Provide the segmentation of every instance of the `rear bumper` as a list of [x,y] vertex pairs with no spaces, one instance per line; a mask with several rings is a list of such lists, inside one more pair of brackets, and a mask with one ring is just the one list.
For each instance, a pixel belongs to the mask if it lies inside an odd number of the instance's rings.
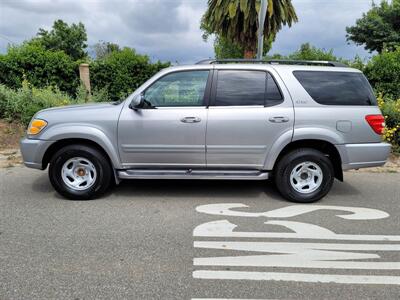
[[25,166],[36,169],[43,169],[42,161],[45,153],[48,148],[54,141],[38,140],[25,138],[20,141],[20,146],[21,152]]
[[351,144],[337,145],[336,146],[341,156],[342,162],[342,169],[345,170],[381,166],[385,164],[388,157],[389,157],[391,149],[391,145],[387,143],[380,143]]

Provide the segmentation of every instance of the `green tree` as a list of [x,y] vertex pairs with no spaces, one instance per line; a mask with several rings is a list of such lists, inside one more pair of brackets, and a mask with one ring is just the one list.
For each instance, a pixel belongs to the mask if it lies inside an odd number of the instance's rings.
[[374,56],[371,60],[366,66],[364,72],[367,77],[376,90],[388,96],[390,96],[396,99],[400,98],[400,46],[395,49],[393,52],[385,51],[378,55]]
[[353,60],[348,60],[337,56],[333,53],[333,49],[324,49],[318,48],[314,46],[309,43],[305,43],[300,45],[299,49],[294,52],[290,54],[285,56],[280,54],[276,54],[272,55],[266,57],[266,59],[271,59],[294,60],[298,60],[321,61],[335,61],[343,63],[348,65],[353,68],[359,69],[359,70],[363,71],[365,67],[364,62],[357,54]]
[[223,37],[217,36],[216,35],[214,42],[214,48],[215,58],[219,59],[234,58],[243,58],[244,56],[244,48],[234,43]]
[[299,49],[289,55],[285,56],[279,54],[275,54],[271,56],[265,57],[268,59],[272,59],[295,60],[308,60],[313,61],[311,60],[318,61],[344,61],[340,58],[336,57],[333,53],[333,49],[325,50],[327,49],[321,49],[314,46],[309,43],[305,43],[300,45]]
[[86,29],[82,23],[68,25],[68,24],[61,20],[56,20],[53,25],[52,29],[50,31],[40,28],[38,32],[36,37],[31,41],[38,42],[43,45],[44,48],[48,50],[62,50],[74,60],[84,59],[87,55],[85,51],[87,47],[86,43],[87,39]]
[[314,46],[310,45],[310,43],[305,43],[301,45],[299,50],[293,53],[288,56],[289,59],[298,60],[312,60],[333,61],[337,61],[338,59],[333,53],[333,49],[328,50],[324,49],[320,49]]
[[109,55],[111,53],[115,51],[119,51],[121,50],[118,44],[112,43],[110,42],[100,41],[94,45],[93,48],[95,52],[96,59],[102,59]]
[[385,48],[391,51],[395,49],[396,46],[400,45],[400,0],[392,0],[391,4],[387,0],[383,0],[378,7],[374,2],[372,5],[372,9],[362,15],[362,17],[356,21],[356,26],[346,27],[347,34],[346,36],[348,41],[352,41],[358,45],[364,45],[365,49],[381,53]]
[[[260,0],[253,1],[241,0],[209,0],[207,10],[203,16],[202,23],[202,28],[209,34],[215,34],[220,40],[223,43],[227,41],[244,49],[244,58],[252,58],[256,55],[257,42],[258,16],[260,9]],[[290,0],[268,0],[267,14],[263,30],[265,38],[268,40],[276,35],[283,25],[291,26],[293,22],[297,22],[297,16]]]
[[[214,41],[214,48],[215,58],[222,59],[243,58],[245,52],[244,47],[234,43],[230,41],[226,38],[216,35]],[[272,36],[264,40],[264,45],[263,54],[266,55],[272,47],[272,44],[275,39],[275,36]],[[207,31],[206,27],[202,25],[201,28],[203,31],[203,38],[206,42],[212,33]]]

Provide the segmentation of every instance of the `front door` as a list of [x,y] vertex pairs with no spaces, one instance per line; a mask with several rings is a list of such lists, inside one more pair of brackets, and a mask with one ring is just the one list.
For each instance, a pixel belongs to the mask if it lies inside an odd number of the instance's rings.
[[211,105],[209,109],[206,142],[207,140],[206,150],[207,168],[263,169],[266,158],[274,142],[283,134],[293,130],[294,115],[292,102],[287,92],[279,88],[277,81],[271,73],[264,70],[249,70],[219,69],[214,75]]
[[206,89],[210,70],[199,70],[197,71],[183,71],[170,73],[160,78],[144,91],[145,107],[137,110],[125,108],[122,113],[119,122],[118,137],[120,156],[124,167],[147,167],[151,168],[174,167],[205,167],[205,139],[207,119],[207,108],[204,102]]

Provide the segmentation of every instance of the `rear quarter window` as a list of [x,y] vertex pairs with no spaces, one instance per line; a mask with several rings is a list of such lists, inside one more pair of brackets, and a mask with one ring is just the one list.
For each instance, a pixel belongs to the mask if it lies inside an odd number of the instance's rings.
[[294,71],[293,74],[310,96],[318,103],[324,105],[376,105],[377,102],[371,87],[364,75],[360,73],[325,71]]

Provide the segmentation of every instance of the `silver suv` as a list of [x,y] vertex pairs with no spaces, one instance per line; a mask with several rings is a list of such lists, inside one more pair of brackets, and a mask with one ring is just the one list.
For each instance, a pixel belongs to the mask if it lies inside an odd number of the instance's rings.
[[121,179],[188,179],[261,180],[273,178],[280,193],[288,200],[305,203],[318,200],[328,193],[335,178],[343,181],[343,170],[384,165],[390,151],[390,145],[381,141],[384,121],[369,83],[361,72],[335,62],[207,60],[194,65],[173,67],[160,71],[122,102],[71,106],[42,110],[33,117],[26,137],[20,143],[25,166],[43,170],[49,165],[49,178],[57,192],[69,199],[88,199],[98,197],[114,183],[118,184]]

